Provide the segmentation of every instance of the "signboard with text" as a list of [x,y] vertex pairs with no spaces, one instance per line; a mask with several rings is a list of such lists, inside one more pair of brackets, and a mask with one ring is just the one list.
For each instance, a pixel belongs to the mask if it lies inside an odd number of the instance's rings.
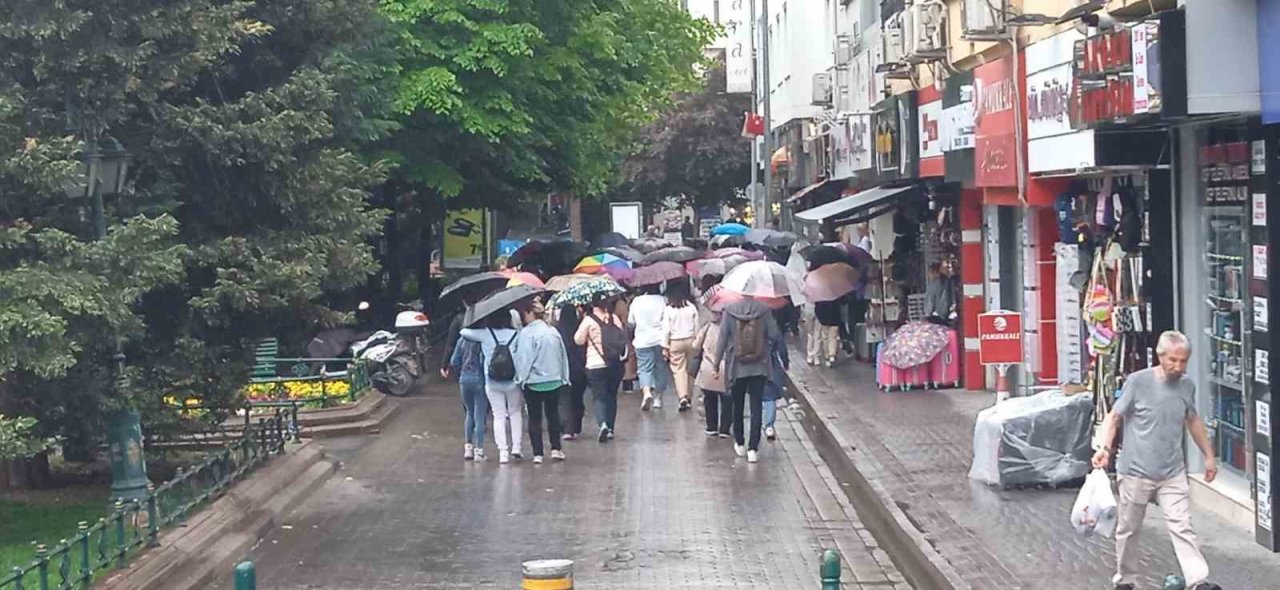
[[941,133],[943,110],[942,94],[931,85],[919,90],[917,104],[918,156],[921,177],[936,177],[945,175],[944,147]]
[[1023,363],[1022,318],[1021,313],[1010,311],[998,310],[978,315],[979,362],[984,365],[1009,365]]
[[976,95],[975,100],[975,185],[979,187],[1017,187],[1017,154],[1015,150],[1021,149],[1016,140],[1015,126],[1019,124],[1015,115],[1014,102],[1020,100],[1019,83],[1013,75],[1012,58],[1007,57],[978,66],[974,71]]
[[724,4],[726,10],[722,16],[726,39],[725,56],[726,78],[726,94],[746,94],[752,92],[753,66],[751,25],[750,21],[752,17],[748,0],[730,0]]
[[486,215],[483,209],[469,209],[446,212],[443,242],[443,267],[449,269],[479,269],[485,262],[487,246]]

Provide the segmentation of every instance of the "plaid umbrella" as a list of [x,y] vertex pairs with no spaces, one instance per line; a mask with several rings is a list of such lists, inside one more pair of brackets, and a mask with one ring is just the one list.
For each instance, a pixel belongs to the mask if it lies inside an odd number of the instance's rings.
[[670,280],[682,278],[687,276],[683,266],[675,262],[661,261],[635,269],[634,275],[623,282],[632,287],[640,287],[650,285],[660,284]]
[[930,361],[948,345],[948,328],[925,321],[913,321],[905,324],[886,339],[881,355],[883,361],[894,367],[904,369],[917,366]]
[[592,279],[578,282],[553,295],[548,302],[548,306],[553,307],[576,306],[588,305],[598,300],[617,296],[625,293],[625,289],[612,280],[606,277],[593,277]]

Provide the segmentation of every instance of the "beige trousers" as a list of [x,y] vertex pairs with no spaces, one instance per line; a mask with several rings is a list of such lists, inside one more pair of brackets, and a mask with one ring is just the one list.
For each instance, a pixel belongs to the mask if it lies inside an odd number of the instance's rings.
[[689,359],[693,351],[693,338],[675,339],[670,341],[669,350],[669,364],[679,399],[691,402],[693,376],[689,373]]
[[1140,571],[1138,539],[1149,501],[1156,500],[1162,509],[1174,548],[1187,588],[1193,588],[1208,578],[1208,566],[1199,548],[1190,520],[1189,484],[1185,472],[1163,481],[1154,481],[1132,476],[1119,475],[1118,520],[1115,538],[1117,561],[1117,572],[1113,579],[1114,584],[1137,584],[1139,575],[1154,573]]
[[821,347],[825,362],[834,362],[837,358],[840,344],[839,339],[839,326],[820,326],[817,327],[820,331]]

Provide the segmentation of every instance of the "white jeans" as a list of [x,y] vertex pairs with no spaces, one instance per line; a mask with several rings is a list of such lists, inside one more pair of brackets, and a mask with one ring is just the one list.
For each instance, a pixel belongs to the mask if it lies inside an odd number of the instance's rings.
[[[517,385],[508,386],[486,386],[486,396],[489,401],[493,419],[494,438],[500,452],[508,450],[514,453],[521,453],[524,434],[524,405],[523,392]],[[510,439],[507,430],[508,418],[510,422]]]
[[1117,572],[1113,579],[1114,584],[1136,584],[1141,573],[1138,552],[1138,541],[1148,502],[1157,499],[1163,512],[1168,530],[1187,588],[1193,588],[1208,578],[1208,566],[1199,548],[1190,520],[1191,513],[1187,475],[1182,473],[1165,481],[1154,481],[1132,476],[1119,476],[1118,520],[1115,538],[1117,559]]

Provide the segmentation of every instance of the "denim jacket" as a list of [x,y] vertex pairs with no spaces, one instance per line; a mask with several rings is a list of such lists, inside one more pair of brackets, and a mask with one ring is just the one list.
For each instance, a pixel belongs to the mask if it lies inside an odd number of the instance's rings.
[[482,347],[480,343],[469,340],[459,338],[454,347],[449,364],[451,368],[457,375],[459,384],[481,384],[485,383],[484,370],[484,360]]
[[559,332],[544,321],[539,320],[525,326],[517,335],[512,347],[514,364],[516,369],[516,383],[522,386],[532,384],[558,381],[568,386],[571,380],[569,364],[565,346]]

